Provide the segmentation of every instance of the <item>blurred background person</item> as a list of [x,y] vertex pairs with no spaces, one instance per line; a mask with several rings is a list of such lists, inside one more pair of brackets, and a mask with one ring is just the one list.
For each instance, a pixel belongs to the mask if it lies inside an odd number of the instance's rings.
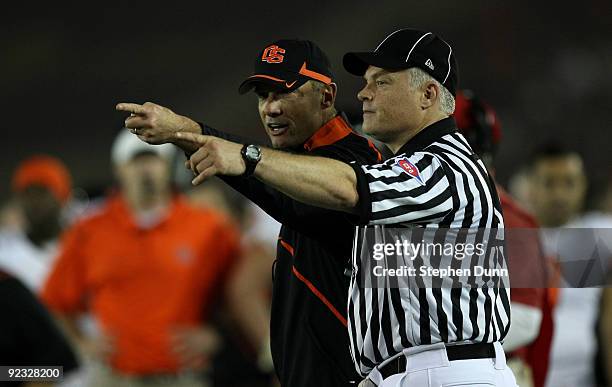
[[[274,240],[281,226],[258,207],[239,197],[243,210],[241,226],[244,233],[241,242],[243,254],[241,258],[236,264],[234,271],[235,280],[229,292],[232,302],[232,322],[221,326],[228,339],[215,364],[215,386],[224,387],[248,387],[278,385],[273,363],[270,344],[270,321],[272,289],[272,268],[274,264],[277,240],[271,241],[269,235],[262,239],[261,234],[271,232]],[[241,329],[231,329],[237,326]],[[227,186],[222,187],[227,190]]]
[[[210,358],[220,345],[218,335],[207,324],[208,313],[217,295],[224,293],[230,270],[239,252],[238,232],[232,222],[217,211],[193,207],[180,195],[174,193],[171,185],[169,158],[173,152],[171,146],[152,146],[144,143],[126,131],[121,131],[112,146],[112,161],[119,187],[98,210],[69,229],[63,237],[59,255],[42,293],[44,301],[59,317],[82,353],[96,363],[89,386],[207,386],[205,374],[209,369]],[[84,335],[75,322],[79,314],[90,311],[97,322],[98,331],[95,337]]]
[[558,142],[550,142],[539,145],[534,152],[529,164],[529,200],[537,217],[543,226],[552,228],[565,226],[578,219],[582,215],[587,189],[587,180],[582,159],[578,153],[568,149]]
[[63,228],[63,211],[71,196],[72,180],[67,168],[59,159],[48,155],[38,155],[27,158],[19,165],[13,174],[12,183],[13,199],[5,206],[4,220],[0,227],[0,268],[22,281],[34,294],[38,292],[45,280],[57,251],[57,240]]
[[19,208],[14,198],[12,198],[0,205],[0,231],[22,231],[25,227],[25,220],[22,213]]
[[218,209],[234,219],[240,227],[242,233],[241,244],[243,252],[234,269],[234,280],[228,290],[228,295],[231,299],[231,314],[221,312],[216,314],[215,323],[223,339],[224,345],[215,356],[213,377],[215,387],[250,387],[274,385],[278,382],[275,376],[270,347],[270,319],[272,284],[272,269],[279,232],[281,225],[255,205],[217,178],[212,178],[204,184],[193,187],[190,183],[194,175],[181,164],[181,168],[176,179],[186,188],[186,193],[191,203],[200,206]]
[[[244,226],[245,232],[242,244],[255,252],[252,259],[244,264],[241,269],[244,280],[243,285],[239,292],[245,295],[255,292],[258,296],[259,310],[267,309],[268,313],[265,317],[261,314],[257,319],[258,323],[254,325],[250,335],[254,343],[260,343],[255,347],[257,367],[264,372],[274,373],[274,369],[270,347],[270,320],[269,315],[271,306],[272,288],[272,271],[276,256],[276,248],[281,225],[256,205],[249,201],[247,205],[246,217]],[[247,314],[242,318],[248,318]]]
[[[577,284],[574,280],[577,273],[582,276],[583,270],[603,264],[609,257],[604,256],[592,266],[588,265],[588,261],[594,251],[611,251],[612,238],[600,238],[595,235],[602,233],[609,236],[609,231],[612,227],[612,218],[600,213],[583,213],[587,188],[587,180],[582,158],[577,152],[567,149],[557,142],[550,142],[537,147],[528,166],[529,185],[528,198],[538,220],[543,227],[542,232],[545,253],[556,259],[562,275],[559,283],[558,302],[554,310],[555,330],[553,340],[549,378],[546,385],[552,387],[596,386],[595,369],[595,356],[597,347],[596,324],[599,313],[601,289],[600,273],[591,270],[582,282]],[[576,255],[575,249],[580,255],[580,260],[567,260]]]
[[[513,371],[519,386],[524,387],[543,387],[546,378],[552,333],[551,307],[546,287],[549,280],[547,262],[543,253],[535,219],[514,200],[500,185],[496,184],[504,215],[504,223],[506,230],[506,238],[510,276],[512,311],[512,320],[510,329],[503,343],[504,348],[507,352],[508,365]],[[456,108],[454,114],[458,129],[465,137],[476,154],[482,159],[492,176],[495,176],[494,160],[502,137],[501,124],[494,110],[470,90],[462,90],[456,94]]]
[[[4,366],[63,366],[63,376],[69,375],[77,366],[76,357],[68,342],[55,323],[50,315],[30,289],[24,286],[21,281],[0,270],[0,310],[2,314],[0,321],[0,364]],[[0,386],[19,386],[32,387],[49,386],[49,383],[37,382],[0,382]]]

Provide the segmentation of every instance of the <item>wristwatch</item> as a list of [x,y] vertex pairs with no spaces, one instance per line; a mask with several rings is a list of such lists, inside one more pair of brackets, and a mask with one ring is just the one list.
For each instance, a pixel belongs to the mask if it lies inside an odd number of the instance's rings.
[[259,146],[253,145],[245,145],[241,148],[241,154],[244,161],[246,167],[242,177],[247,177],[251,176],[254,172],[257,165],[261,159],[261,150]]

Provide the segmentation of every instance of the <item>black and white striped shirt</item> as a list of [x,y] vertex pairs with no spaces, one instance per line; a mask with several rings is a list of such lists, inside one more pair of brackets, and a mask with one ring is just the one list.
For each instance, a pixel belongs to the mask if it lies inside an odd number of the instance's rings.
[[482,229],[503,229],[503,218],[497,193],[483,163],[474,153],[463,136],[456,132],[454,118],[447,118],[425,128],[400,149],[396,156],[379,165],[353,165],[358,181],[360,224],[366,225],[357,228],[354,244],[352,262],[353,269],[348,304],[348,324],[352,355],[358,372],[365,376],[377,365],[410,347],[441,342],[450,343],[474,343],[499,341],[506,335],[510,324],[510,309],[509,290],[506,286],[491,287],[439,287],[433,286],[367,287],[363,285],[362,256],[365,234],[375,229],[399,227]]

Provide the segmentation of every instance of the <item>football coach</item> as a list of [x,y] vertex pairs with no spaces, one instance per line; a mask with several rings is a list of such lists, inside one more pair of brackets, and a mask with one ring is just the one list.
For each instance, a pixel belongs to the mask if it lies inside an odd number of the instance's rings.
[[[283,386],[355,386],[360,379],[353,365],[349,350],[349,336],[347,328],[346,299],[351,279],[346,275],[354,227],[346,218],[344,213],[303,204],[252,177],[261,157],[261,147],[174,113],[168,109],[151,103],[142,105],[122,103],[116,109],[133,113],[124,124],[142,139],[151,143],[174,142],[186,151],[195,152],[192,157],[213,160],[208,156],[215,153],[214,147],[202,148],[192,142],[178,141],[172,136],[175,131],[193,131],[214,136],[220,146],[218,155],[230,157],[225,162],[235,162],[242,167],[240,176],[220,176],[224,181],[247,197],[282,224],[274,267],[271,318],[271,351],[276,372]],[[261,121],[273,147],[298,153],[328,157],[343,162],[375,163],[382,160],[380,154],[369,140],[353,132],[343,114],[337,111],[334,104],[337,88],[327,55],[314,43],[306,40],[282,39],[267,45],[255,56],[253,73],[238,87],[241,94],[252,90],[256,96]],[[239,147],[226,152],[222,149],[227,145]]]

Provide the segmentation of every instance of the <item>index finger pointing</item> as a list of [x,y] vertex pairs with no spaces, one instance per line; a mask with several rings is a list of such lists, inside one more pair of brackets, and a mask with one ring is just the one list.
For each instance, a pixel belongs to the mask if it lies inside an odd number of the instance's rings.
[[132,103],[120,103],[116,105],[116,110],[121,111],[129,112],[132,113],[142,115],[147,113],[147,109],[142,106],[143,105]]

